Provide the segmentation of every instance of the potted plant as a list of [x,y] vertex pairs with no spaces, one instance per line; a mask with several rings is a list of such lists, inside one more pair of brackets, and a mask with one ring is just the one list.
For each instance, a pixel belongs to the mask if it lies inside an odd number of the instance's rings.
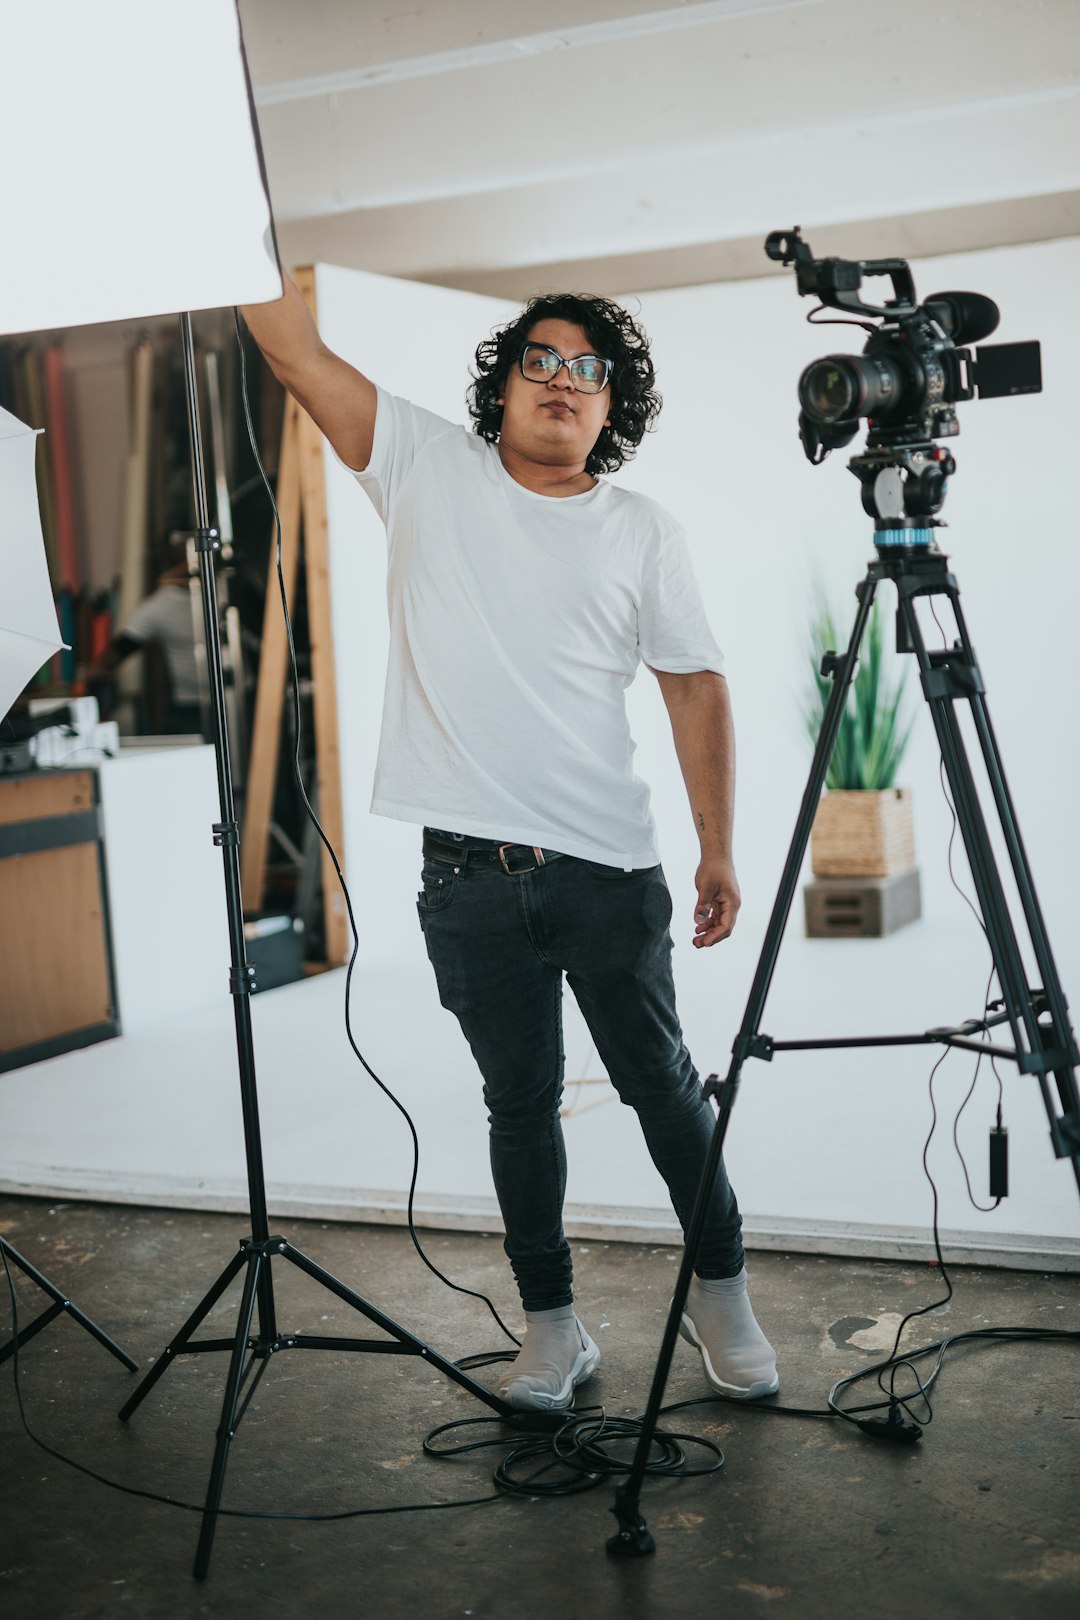
[[[807,888],[807,931],[815,935],[843,933],[883,934],[920,914],[911,790],[895,784],[914,721],[903,714],[904,673],[890,671],[882,613],[875,601],[864,634],[857,671],[848,696],[811,838],[813,875],[822,881]],[[807,733],[816,744],[833,686],[832,679],[819,673],[824,652],[840,647],[832,614],[823,600],[814,617],[811,642],[813,685],[803,710]],[[862,891],[851,880],[865,880]]]

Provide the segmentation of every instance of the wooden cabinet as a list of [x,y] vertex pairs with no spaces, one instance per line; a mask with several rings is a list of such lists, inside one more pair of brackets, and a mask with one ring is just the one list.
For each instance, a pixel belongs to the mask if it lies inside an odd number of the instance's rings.
[[118,1031],[109,944],[108,916],[95,771],[66,770],[0,778],[0,1070],[7,1070],[115,1035]]

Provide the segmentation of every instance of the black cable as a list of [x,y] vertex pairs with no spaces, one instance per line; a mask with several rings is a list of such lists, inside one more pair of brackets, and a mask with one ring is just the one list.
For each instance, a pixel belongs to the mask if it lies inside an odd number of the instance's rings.
[[520,1347],[520,1341],[505,1324],[488,1296],[455,1283],[444,1274],[427,1255],[419,1239],[414,1222],[414,1204],[419,1168],[419,1139],[413,1119],[404,1105],[367,1062],[354,1039],[351,1022],[351,994],[354,969],[359,947],[359,939],[351,897],[337,854],[326,834],[308,797],[300,765],[302,722],[296,652],[282,565],[282,540],[280,515],[275,496],[260,455],[252,419],[247,383],[246,358],[238,311],[234,307],[233,320],[240,356],[241,393],[248,437],[258,470],[272,507],[275,529],[275,562],[290,661],[293,704],[293,773],[304,809],[330,858],[345,902],[353,944],[347,968],[344,1004],[345,1029],[350,1046],[362,1067],[405,1119],[412,1139],[413,1163],[407,1202],[407,1221],[411,1241],[423,1263],[448,1287],[485,1303],[499,1327],[511,1342]]
[[[505,1448],[492,1476],[497,1488],[509,1494],[554,1497],[576,1494],[631,1471],[642,1419],[611,1417],[600,1407],[570,1412],[553,1431],[539,1434],[532,1430],[440,1447],[434,1443],[440,1436],[465,1425],[484,1424],[491,1419],[464,1420],[443,1425],[430,1433],[423,1444],[426,1456],[450,1457],[496,1446]],[[716,1472],[724,1465],[724,1454],[716,1444],[702,1437],[656,1430],[653,1437],[654,1454],[646,1465],[645,1474],[655,1477],[698,1477]],[[700,1467],[690,1467],[684,1445],[697,1446],[712,1454],[712,1461]],[[624,1457],[614,1454],[610,1448],[621,1444],[630,1453]],[[543,1478],[557,1468],[560,1472],[556,1479]]]
[[[978,1202],[973,1192],[969,1170],[959,1139],[959,1126],[962,1115],[974,1095],[978,1080],[983,1054],[979,1054],[970,1085],[961,1102],[954,1117],[952,1133],[954,1148],[962,1169],[968,1199],[973,1208],[982,1213],[992,1213],[1000,1206],[1002,1199],[999,1194],[990,1204],[984,1205]],[[998,1098],[996,1118],[997,1127],[1001,1129],[1003,1108],[1003,1081],[992,1058],[991,1064],[998,1087]],[[994,975],[993,969],[987,983],[986,998],[986,1009],[990,1010],[989,994]]]
[[[645,1416],[612,1418],[599,1406],[550,1415],[517,1413],[521,1433],[496,1435],[452,1445],[435,1443],[445,1434],[487,1426],[499,1420],[483,1417],[452,1420],[432,1430],[423,1443],[426,1456],[448,1458],[497,1447],[509,1448],[493,1471],[493,1480],[503,1491],[532,1497],[571,1495],[629,1472]],[[656,1429],[652,1437],[659,1453],[646,1464],[645,1474],[657,1477],[695,1477],[716,1472],[725,1464],[721,1448],[703,1437]],[[824,1408],[807,1409],[774,1405],[770,1400],[742,1401],[712,1393],[661,1406],[658,1417],[695,1407],[722,1405],[779,1415],[831,1421],[836,1414]],[[713,1453],[715,1460],[702,1467],[689,1467],[683,1445],[697,1445]],[[561,1479],[537,1484],[542,1475],[558,1465],[565,1471]],[[611,1454],[606,1447],[624,1443],[632,1452],[627,1459]],[[515,1471],[534,1462],[542,1464],[522,1480]]]
[[835,316],[816,318],[827,308],[835,307],[819,304],[811,309],[805,317],[806,323],[815,326],[830,324],[839,324],[855,326],[871,335],[882,329],[868,321],[861,320],[851,317],[847,318]]
[[[907,1355],[899,1356],[900,1343],[909,1322],[947,1304],[953,1296],[953,1287],[942,1253],[939,1234],[939,1193],[929,1167],[928,1152],[936,1130],[938,1115],[933,1083],[938,1070],[951,1053],[948,1047],[932,1068],[929,1079],[929,1096],[931,1107],[931,1122],[922,1153],[923,1170],[932,1190],[932,1230],[935,1254],[946,1288],[945,1295],[907,1313],[899,1323],[889,1357],[879,1365],[877,1376],[878,1385],[887,1398],[885,1403],[891,1411],[898,1407],[906,1412],[911,1422],[915,1421],[906,1403],[913,1397],[897,1394],[896,1374],[902,1368],[911,1372],[916,1384],[915,1394],[923,1398],[926,1409],[922,1421],[929,1422],[932,1418],[932,1409],[916,1370]],[[888,1389],[884,1381],[887,1371],[889,1375]],[[859,1376],[870,1376],[869,1370]],[[833,1404],[831,1391],[828,1404]]]
[[[902,1403],[890,1391],[884,1400],[871,1402],[855,1407],[842,1408],[837,1403],[838,1393],[867,1378],[877,1377],[879,1385],[885,1372],[895,1365],[910,1365],[918,1384],[917,1393],[925,1398],[942,1371],[946,1354],[955,1345],[976,1340],[1008,1342],[1062,1341],[1080,1344],[1080,1331],[1036,1328],[1019,1326],[975,1329],[955,1334],[907,1352],[899,1363],[890,1358],[837,1381],[830,1390],[828,1400],[830,1409],[835,1416],[859,1424],[859,1415],[891,1408]],[[936,1355],[935,1367],[927,1378],[921,1379],[912,1363],[931,1355]]]

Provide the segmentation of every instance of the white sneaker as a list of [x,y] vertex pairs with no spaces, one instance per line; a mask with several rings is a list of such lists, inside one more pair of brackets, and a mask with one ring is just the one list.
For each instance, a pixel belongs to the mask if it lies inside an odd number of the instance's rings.
[[499,1376],[495,1391],[514,1409],[548,1412],[567,1410],[571,1406],[575,1389],[589,1378],[599,1364],[600,1351],[580,1322],[575,1316],[580,1346],[567,1368],[559,1367],[548,1361],[528,1372],[521,1366],[522,1354]]
[[[780,1387],[775,1352],[757,1322],[745,1289],[744,1271],[741,1275],[742,1287],[720,1294],[712,1294],[703,1289],[698,1278],[693,1277],[680,1324],[680,1335],[700,1351],[708,1381],[717,1392],[734,1399],[754,1400],[776,1393]],[[734,1285],[740,1279],[729,1279]]]

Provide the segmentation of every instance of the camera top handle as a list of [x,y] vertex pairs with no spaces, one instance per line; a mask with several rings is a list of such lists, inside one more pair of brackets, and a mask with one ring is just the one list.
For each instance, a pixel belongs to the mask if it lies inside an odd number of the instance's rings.
[[[790,231],[774,231],[766,238],[765,249],[768,257],[785,265],[795,264],[798,290],[801,296],[815,295],[824,305],[871,315],[898,318],[913,314],[917,308],[913,278],[908,263],[900,258],[871,261],[847,261],[836,257],[814,260],[810,246],[801,239],[800,226]],[[894,296],[883,305],[871,305],[857,296],[863,276],[887,275],[891,278]]]

